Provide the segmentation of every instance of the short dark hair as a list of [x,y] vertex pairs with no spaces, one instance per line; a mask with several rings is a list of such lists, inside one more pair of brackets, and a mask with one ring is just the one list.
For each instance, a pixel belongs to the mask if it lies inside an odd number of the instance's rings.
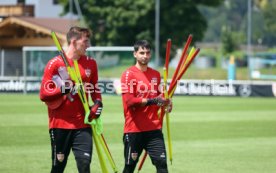
[[139,47],[144,48],[151,50],[151,46],[149,42],[146,40],[140,40],[136,41],[136,43],[134,45],[134,51],[138,51]]
[[67,39],[68,45],[69,45],[72,39],[72,38],[79,39],[83,36],[81,35],[84,35],[89,38],[91,34],[90,30],[88,28],[84,28],[76,26],[74,26],[70,28],[67,34]]

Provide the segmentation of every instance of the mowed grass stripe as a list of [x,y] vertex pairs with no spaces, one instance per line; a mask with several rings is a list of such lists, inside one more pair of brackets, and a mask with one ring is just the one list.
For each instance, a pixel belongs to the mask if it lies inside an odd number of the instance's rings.
[[[224,122],[220,121],[218,122],[212,121],[214,122],[195,122],[179,123],[175,123],[171,124],[171,131],[173,140],[180,140],[184,139],[187,140],[198,140],[221,139],[234,139],[238,138],[257,137],[276,137],[276,121],[271,122],[269,121],[257,121],[259,122],[253,121],[231,122]],[[165,133],[167,128],[164,128]]]
[[[171,126],[172,140],[197,140],[222,139],[254,137],[272,137],[276,136],[276,121],[263,121],[231,122],[223,122],[200,122],[172,123]],[[0,146],[15,145],[29,145],[44,144],[45,142],[49,142],[48,132],[48,128],[45,124],[45,126],[7,126],[1,127],[0,136],[3,140],[0,141]],[[120,143],[122,139],[123,128],[121,124],[115,123],[117,124],[109,124],[104,127],[104,134],[108,141],[113,143]],[[165,137],[166,139],[166,128],[164,128]]]
[[[202,141],[200,140],[189,141],[183,140],[173,142],[174,155],[173,165],[169,167],[170,171],[176,173],[188,172],[193,173],[213,172],[222,173],[230,173],[234,172],[243,173],[257,173],[262,172],[269,173],[273,173],[276,168],[275,162],[276,160],[275,156],[276,152],[274,149],[276,144],[276,138],[244,138],[242,139],[226,139]],[[1,147],[0,153],[2,158],[6,158],[0,164],[0,168],[1,172],[13,173],[16,172],[21,172],[25,173],[30,172],[49,172],[50,162],[49,154],[50,150],[49,145],[42,145],[29,147],[27,146],[19,146],[15,147],[11,146]],[[122,170],[123,166],[122,155],[122,144],[117,144],[111,143],[110,148],[119,170]],[[76,173],[77,171],[72,153],[71,155],[65,173]],[[150,159],[147,159],[141,173],[154,172],[154,168],[151,166]],[[96,154],[94,152],[92,166],[92,171],[98,173],[100,169],[97,160]]]
[[176,172],[183,173],[181,172],[196,173],[214,172],[219,173],[258,173],[262,172],[267,173],[271,173],[275,172],[276,168],[276,164],[272,163],[276,161],[275,154],[276,156],[276,150],[274,150],[276,143],[276,137],[272,138],[249,138],[231,139],[227,139],[209,140],[179,141],[173,143],[174,147],[174,158],[182,158],[178,160],[174,160],[173,165],[171,168],[172,172]]
[[[169,166],[170,172],[177,173],[204,173],[208,172],[217,173],[257,173],[261,172],[270,173],[274,173],[276,169],[276,152],[275,148],[276,144],[276,99],[268,98],[249,98],[227,97],[173,97],[174,109],[171,115],[171,125],[173,148],[173,165]],[[0,172],[11,173],[19,172],[23,173],[36,172],[49,172],[51,163],[50,156],[50,141],[48,131],[48,125],[47,110],[44,104],[40,102],[37,94],[26,95],[4,94],[0,94],[0,101]],[[122,102],[120,96],[109,96],[103,95],[104,105],[103,117],[104,125],[104,134],[120,172],[123,170],[123,147],[122,138],[124,118],[123,120]],[[73,173],[77,172],[73,155],[71,154],[65,173]],[[155,172],[155,168],[151,164],[150,159],[147,159],[145,164],[141,173]],[[96,152],[94,152],[93,162],[91,167],[93,173],[101,172],[97,158]],[[166,130],[164,127],[165,139],[166,137]]]

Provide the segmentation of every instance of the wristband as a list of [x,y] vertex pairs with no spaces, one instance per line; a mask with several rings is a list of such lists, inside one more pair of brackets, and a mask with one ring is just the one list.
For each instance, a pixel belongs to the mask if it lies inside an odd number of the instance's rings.
[[147,102],[145,106],[156,105],[158,104],[158,102],[157,98],[151,98],[147,99]]

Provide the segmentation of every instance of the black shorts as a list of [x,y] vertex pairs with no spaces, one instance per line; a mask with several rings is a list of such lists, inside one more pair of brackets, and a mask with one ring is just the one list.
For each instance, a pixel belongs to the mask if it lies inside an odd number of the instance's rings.
[[125,164],[128,165],[136,165],[138,161],[143,149],[145,149],[149,155],[151,159],[153,164],[158,160],[164,160],[166,163],[166,153],[164,139],[163,134],[161,130],[155,130],[153,131],[142,132],[132,133],[125,133],[123,138],[124,146],[124,150]]
[[58,162],[62,162],[66,165],[67,160],[70,153],[71,148],[76,158],[88,159],[91,163],[92,153],[92,149],[93,145],[92,140],[92,132],[91,128],[76,129],[70,130],[72,129],[60,129],[54,128],[56,129],[50,129],[49,131],[51,140],[52,156],[52,165],[55,166]]

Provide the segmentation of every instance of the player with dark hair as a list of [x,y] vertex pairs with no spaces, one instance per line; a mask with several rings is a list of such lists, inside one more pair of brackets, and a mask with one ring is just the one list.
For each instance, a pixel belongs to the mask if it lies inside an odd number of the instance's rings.
[[166,158],[166,152],[163,134],[161,130],[162,126],[162,121],[158,116],[158,111],[159,107],[166,106],[171,107],[171,103],[169,99],[164,99],[160,85],[160,73],[152,68],[148,67],[151,55],[151,47],[147,40],[139,40],[134,45],[134,50],[133,55],[136,60],[136,64],[127,69],[122,75],[121,79],[122,97],[125,121],[123,141],[124,143],[124,149],[125,165],[123,173],[133,173],[143,149],[147,151],[152,161],[156,168],[158,173],[168,173]]
[[[85,111],[76,90],[74,83],[69,76],[61,56],[56,56],[47,63],[42,80],[40,92],[40,99],[46,103],[48,107],[49,125],[49,132],[51,141],[52,157],[52,166],[51,173],[61,173],[64,171],[71,148],[73,151],[77,165],[78,171],[80,173],[90,173],[90,165],[92,157],[92,130],[90,125],[84,124],[84,119]],[[94,104],[91,109],[90,119],[96,118],[100,116],[103,105],[100,91],[97,87],[98,75],[97,65],[95,60],[85,55],[87,49],[90,45],[90,31],[86,28],[76,27],[72,27],[67,34],[68,48],[65,54],[69,62],[70,66],[74,66],[73,60],[77,60],[80,73],[84,86],[87,84],[94,85],[95,90],[90,92]],[[86,96],[88,96],[88,92],[86,92]]]

